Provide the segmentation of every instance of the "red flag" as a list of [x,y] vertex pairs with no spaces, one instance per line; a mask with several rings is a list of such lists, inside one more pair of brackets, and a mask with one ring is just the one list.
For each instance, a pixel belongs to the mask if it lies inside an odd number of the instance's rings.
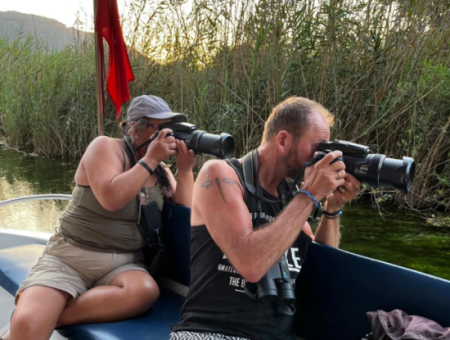
[[[128,82],[133,81],[134,77],[127,53],[120,24],[117,4],[117,0],[98,0],[95,18],[95,32],[97,33],[99,44],[99,50],[101,58],[101,69],[104,70],[104,53],[102,39],[104,37],[109,46],[109,62],[107,74],[107,91],[117,111],[117,120],[119,119],[122,105],[130,99],[130,95]],[[102,101],[104,97],[102,92]]]

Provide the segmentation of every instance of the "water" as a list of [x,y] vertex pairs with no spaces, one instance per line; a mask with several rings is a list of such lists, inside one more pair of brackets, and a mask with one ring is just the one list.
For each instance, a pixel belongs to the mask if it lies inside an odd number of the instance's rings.
[[[450,227],[433,227],[425,224],[423,219],[394,208],[384,212],[384,220],[380,215],[378,211],[372,208],[371,198],[364,198],[354,204],[346,206],[341,221],[343,228],[340,248],[359,254],[417,270],[450,280],[450,268],[447,264],[450,257]],[[73,179],[78,162],[54,160],[16,151],[0,144],[0,201],[12,198],[35,194],[54,193],[65,193],[70,194],[74,186]],[[15,204],[0,208],[0,228],[5,228],[52,232],[58,224],[58,218],[68,202],[42,201]]]
[[426,224],[424,219],[399,209],[392,208],[386,211],[383,219],[377,209],[373,209],[371,199],[365,199],[351,205],[346,206],[341,221],[341,235],[341,248],[355,253],[403,266],[450,280],[450,269],[448,265],[450,257],[450,227],[434,227]]
[[[77,165],[77,161],[58,161],[14,150],[0,144],[0,201],[18,197],[38,194],[59,193],[71,194],[74,185],[74,176]],[[58,217],[67,205],[68,201],[29,201],[0,207],[0,228],[36,231],[53,232],[58,224]]]

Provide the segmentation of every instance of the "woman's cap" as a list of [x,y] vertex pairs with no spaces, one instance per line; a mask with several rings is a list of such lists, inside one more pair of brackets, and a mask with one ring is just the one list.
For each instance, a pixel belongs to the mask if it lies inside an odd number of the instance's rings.
[[187,122],[187,118],[184,114],[180,113],[175,113],[171,110],[166,102],[161,98],[156,96],[150,95],[141,95],[141,96],[133,98],[130,103],[127,113],[127,121],[135,121],[139,119],[144,117],[156,119],[172,119],[176,122]]

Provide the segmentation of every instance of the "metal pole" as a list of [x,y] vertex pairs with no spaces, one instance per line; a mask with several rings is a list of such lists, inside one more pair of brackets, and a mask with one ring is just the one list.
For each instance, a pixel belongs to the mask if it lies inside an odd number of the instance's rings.
[[43,200],[70,200],[72,199],[72,195],[62,194],[43,194],[39,195],[34,195],[21,197],[7,200],[3,201],[0,202],[0,207],[6,206],[6,205],[18,203],[26,201]]
[[[101,67],[101,57],[99,49],[99,44],[104,42],[98,40],[98,35],[95,31],[95,51],[96,67],[97,89],[97,106],[98,128],[98,135],[100,136],[104,135],[104,131],[103,114],[104,110],[103,103],[103,75],[103,71]],[[94,0],[94,26],[96,21],[97,15],[97,0]]]

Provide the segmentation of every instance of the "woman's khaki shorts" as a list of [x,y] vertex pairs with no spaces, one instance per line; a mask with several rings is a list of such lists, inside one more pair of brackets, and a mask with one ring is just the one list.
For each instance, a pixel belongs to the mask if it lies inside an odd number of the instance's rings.
[[72,296],[68,304],[92,287],[108,285],[113,278],[120,273],[129,270],[140,270],[148,273],[144,265],[139,262],[142,258],[141,251],[120,254],[96,252],[77,247],[65,241],[61,234],[56,233],[49,241],[37,263],[33,267],[28,277],[21,285],[18,290],[16,297],[16,305],[22,291],[33,286],[44,286],[54,288],[66,292]]

